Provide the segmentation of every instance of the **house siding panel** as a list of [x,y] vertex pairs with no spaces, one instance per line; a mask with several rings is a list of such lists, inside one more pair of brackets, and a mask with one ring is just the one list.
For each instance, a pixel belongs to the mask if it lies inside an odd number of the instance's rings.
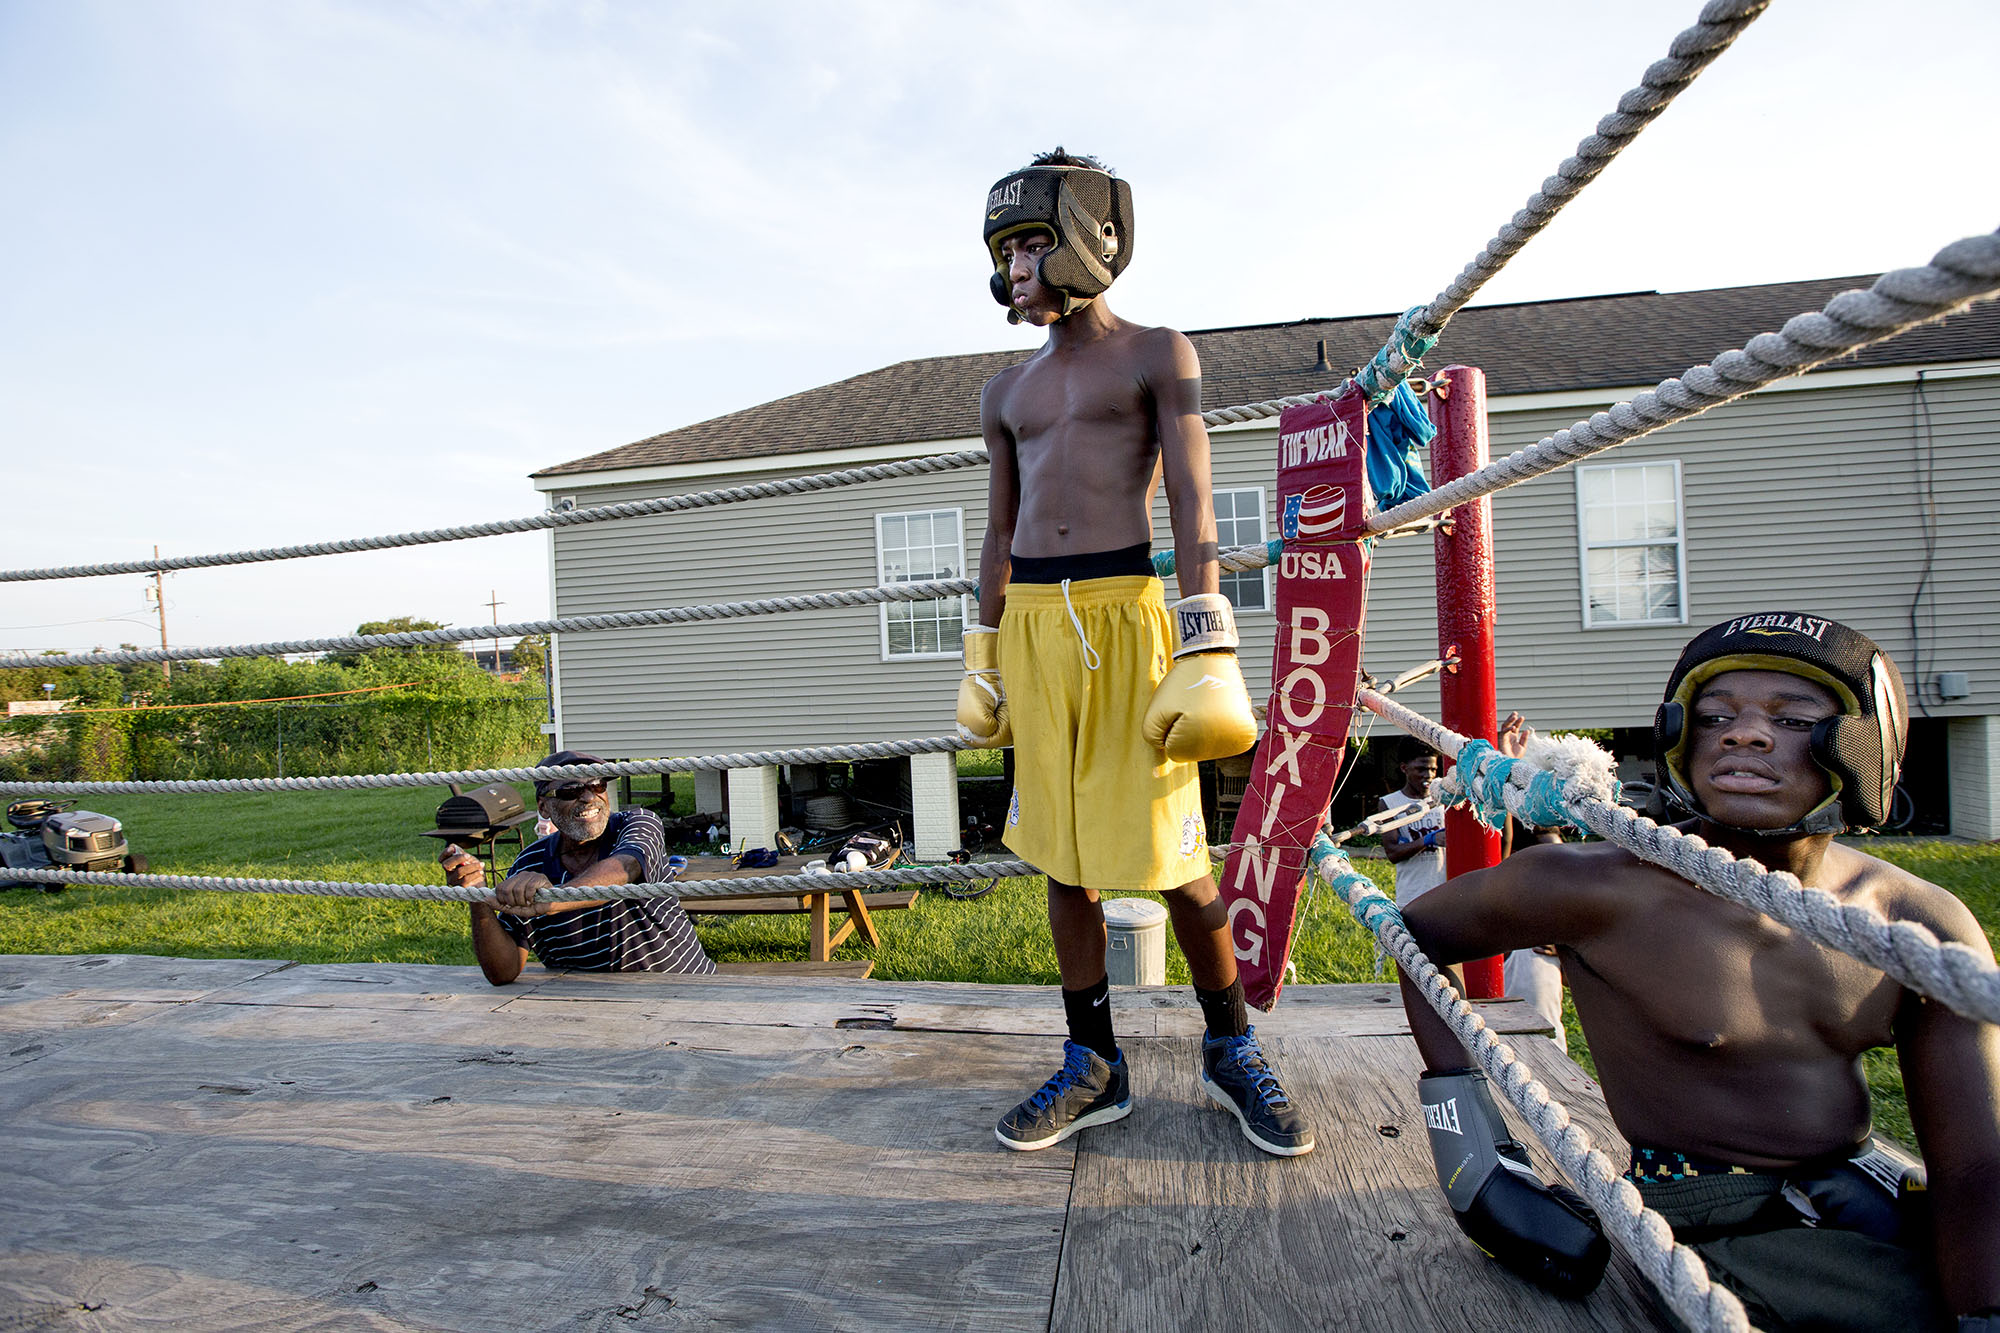
[[[1495,495],[1500,710],[1519,709],[1541,728],[1647,726],[1678,648],[1701,627],[1740,612],[1789,607],[1826,614],[1869,632],[1899,661],[1912,688],[1918,660],[1927,680],[1943,669],[1971,672],[1973,696],[1945,705],[1927,688],[1924,702],[1934,717],[2000,713],[2000,642],[1989,626],[2000,547],[1990,517],[2000,506],[2000,377],[1940,379],[1925,385],[1937,541],[1923,600],[1921,660],[1911,633],[1911,604],[1924,571],[1920,413],[1910,383],[1762,393],[1597,457],[1605,463],[1679,459],[1683,475],[1688,624],[1583,629],[1573,473],[1569,468]],[[560,654],[565,743],[610,755],[643,755],[826,744],[948,734],[959,668],[955,660],[882,661],[877,609],[870,607],[564,636]],[[881,511],[962,506],[966,558],[975,573],[986,513],[983,468],[554,532],[557,615],[726,601],[875,584],[874,516]],[[1419,536],[1378,544],[1369,605],[1366,667],[1384,677],[1436,655],[1433,541]],[[1274,428],[1216,432],[1214,484],[1265,487],[1267,531],[1275,532]],[[1582,410],[1495,412],[1492,451],[1502,455],[1576,422]],[[1257,697],[1267,690],[1276,626],[1269,611],[1241,615],[1244,673]],[[580,506],[651,496],[674,488],[658,485],[574,489]],[[1403,696],[1414,708],[1435,714],[1437,686],[1426,682]],[[1164,497],[1155,502],[1155,549],[1172,546]],[[701,480],[704,488],[773,477],[765,470]]]

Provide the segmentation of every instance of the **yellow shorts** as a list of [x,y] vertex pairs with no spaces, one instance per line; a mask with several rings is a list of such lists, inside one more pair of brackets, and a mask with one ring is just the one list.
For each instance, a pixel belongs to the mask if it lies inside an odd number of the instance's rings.
[[1172,638],[1160,580],[1141,576],[1119,576],[1057,584],[1010,584],[999,636],[999,660],[1014,738],[1015,788],[1002,834],[1007,847],[1057,881],[1096,889],[1164,891],[1211,875],[1196,765],[1169,761],[1145,739],[1141,726],[1155,686],[1167,674]]

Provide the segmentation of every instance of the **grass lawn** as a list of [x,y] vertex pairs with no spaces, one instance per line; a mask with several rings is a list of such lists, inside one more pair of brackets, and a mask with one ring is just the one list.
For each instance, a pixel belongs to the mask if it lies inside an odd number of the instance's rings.
[[[123,953],[297,960],[473,964],[464,908],[461,904],[88,887],[50,894],[24,888],[0,894],[0,954]],[[414,883],[437,882],[436,841],[421,837],[445,792],[434,789],[218,795],[92,797],[85,805],[124,820],[133,847],[159,873]],[[984,898],[962,903],[927,890],[911,910],[881,917],[883,939],[875,974],[879,979],[1056,984],[1058,973],[1048,933],[1042,880],[1009,880]],[[1970,906],[1992,938],[2000,933],[2000,847],[1883,839],[1865,840],[1865,849],[1951,890]],[[1324,890],[1302,904],[1293,953],[1300,983],[1375,981],[1373,941]],[[706,947],[720,962],[805,958],[807,920],[802,916],[701,918],[698,929]],[[1907,1141],[1912,1137],[1894,1055],[1875,1051],[1866,1060],[1881,1129]],[[1394,883],[1387,862],[1361,858],[1356,866],[1387,889]],[[1566,1013],[1572,1055],[1592,1068],[1573,1009]],[[1169,982],[1187,983],[1186,963],[1170,948],[1167,961]],[[676,774],[676,793],[691,801],[692,778]],[[869,956],[851,940],[840,956]]]

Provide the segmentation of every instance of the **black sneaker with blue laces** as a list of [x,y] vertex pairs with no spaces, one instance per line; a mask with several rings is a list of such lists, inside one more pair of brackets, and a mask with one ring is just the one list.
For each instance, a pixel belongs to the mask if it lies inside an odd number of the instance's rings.
[[1066,1040],[1064,1066],[1035,1093],[1001,1119],[995,1131],[1001,1145],[1014,1150],[1027,1151],[1049,1148],[1088,1126],[1116,1121],[1130,1114],[1131,1102],[1127,1064],[1121,1051],[1116,1062],[1108,1062],[1089,1048]]
[[1284,1091],[1256,1039],[1253,1027],[1240,1036],[1204,1038],[1202,1083],[1211,1098],[1235,1114],[1245,1136],[1260,1149],[1273,1155],[1294,1156],[1311,1153],[1316,1145],[1312,1129]]

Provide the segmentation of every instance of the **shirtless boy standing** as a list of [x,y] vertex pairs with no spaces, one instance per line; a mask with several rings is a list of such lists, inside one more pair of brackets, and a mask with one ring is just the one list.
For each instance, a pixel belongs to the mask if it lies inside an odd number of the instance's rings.
[[[1616,1125],[1634,1149],[1629,1178],[1765,1329],[1937,1329],[2000,1331],[2000,1030],[1920,997],[1881,972],[1605,843],[1530,846],[1493,868],[1453,879],[1403,911],[1411,934],[1438,964],[1554,941]],[[1844,827],[1879,823],[1895,790],[1906,732],[1905,700],[1898,670],[1868,637],[1827,619],[1784,612],[1738,617],[1699,634],[1682,652],[1655,722],[1662,780],[1698,818],[1684,830],[1893,921],[1912,921],[1991,960],[1992,947],[1973,914],[1948,891],[1833,840]],[[1422,1093],[1442,1180],[1462,1156],[1506,1135],[1489,1095],[1456,1039],[1405,981],[1406,1002],[1427,1068]],[[1861,1053],[1894,1046],[1928,1173],[1927,1208],[1882,1187],[1853,1161],[1868,1145],[1871,1112]],[[1446,1185],[1463,1226],[1478,1239],[1479,1179]],[[1536,1245],[1537,1202],[1514,1216],[1516,1241]]]
[[[1314,1134],[1279,1084],[1252,1031],[1204,834],[1195,763],[1249,750],[1257,729],[1234,651],[1238,643],[1229,602],[1218,592],[1218,552],[1196,352],[1181,332],[1135,325],[1112,314],[1101,295],[1132,257],[1131,188],[1093,160],[1055,151],[996,183],[986,202],[984,237],[995,267],[990,289],[1013,320],[1049,329],[1045,347],[987,383],[981,399],[982,432],[991,456],[989,520],[980,563],[980,625],[967,629],[958,718],[962,735],[981,746],[1015,746],[1016,784],[1004,831],[1006,846],[1047,873],[1049,910],[1070,1036],[1061,1070],[998,1123],[999,1142],[1018,1151],[1050,1147],[1085,1127],[1124,1118],[1132,1108],[1127,1065],[1113,1038],[1100,890],[1160,892],[1208,1023],[1200,1078],[1260,1150],[1287,1157],[1312,1151]],[[1150,560],[1152,499],[1165,476],[1181,598],[1169,612]]]

